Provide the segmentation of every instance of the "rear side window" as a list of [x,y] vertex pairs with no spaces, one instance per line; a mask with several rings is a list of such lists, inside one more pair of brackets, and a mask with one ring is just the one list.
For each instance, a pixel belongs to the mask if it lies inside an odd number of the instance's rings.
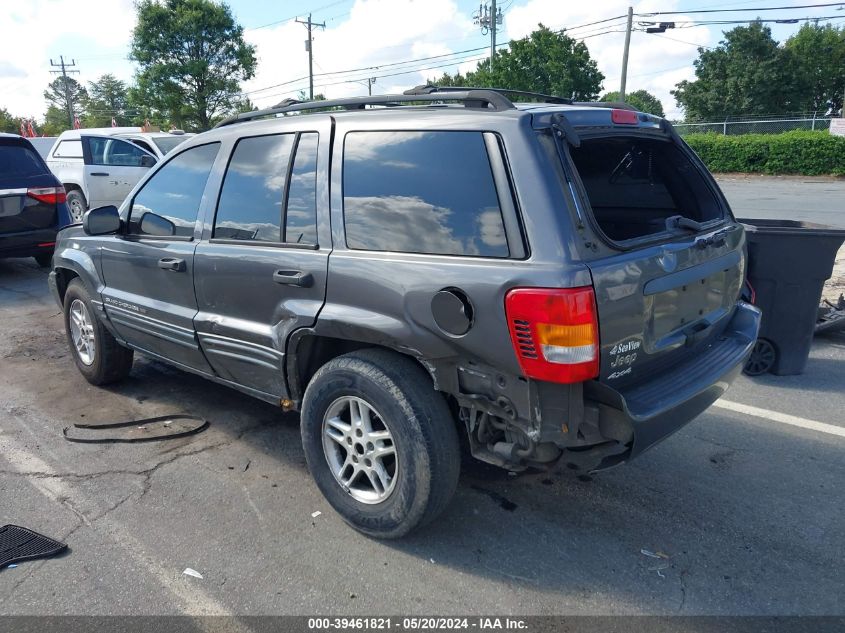
[[40,175],[50,173],[38,154],[27,146],[16,142],[7,144],[0,141],[0,180],[8,180],[17,177]]
[[70,158],[83,159],[83,153],[81,140],[64,140],[58,142],[58,144],[53,152],[53,157],[58,158]]
[[191,148],[180,154],[161,167],[144,185],[134,198],[130,214],[129,233],[144,236],[171,237],[192,237],[203,193],[212,167],[219,148],[219,143],[212,143]]
[[213,231],[213,238],[273,243],[316,244],[316,163],[318,133],[290,133],[240,139],[235,148],[221,190]]
[[240,139],[236,146],[225,177],[219,200],[213,234],[215,238],[277,242],[281,241],[281,222],[285,180],[291,152],[295,138],[294,133]]
[[701,222],[722,219],[723,212],[714,194],[692,162],[672,141],[629,137],[612,137],[583,140],[579,148],[570,148],[571,156],[585,188],[595,219],[605,235],[614,240],[623,241],[665,231],[667,218],[680,215]]
[[351,132],[345,138],[343,176],[344,219],[348,247],[354,249],[490,257],[509,257],[502,213],[482,132],[442,131],[398,131],[394,132]]

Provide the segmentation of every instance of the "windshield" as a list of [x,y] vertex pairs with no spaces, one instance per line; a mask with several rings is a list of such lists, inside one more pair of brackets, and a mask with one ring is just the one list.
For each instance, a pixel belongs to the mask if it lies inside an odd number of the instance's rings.
[[162,154],[166,154],[190,137],[184,135],[182,136],[153,137],[152,140],[162,153]]

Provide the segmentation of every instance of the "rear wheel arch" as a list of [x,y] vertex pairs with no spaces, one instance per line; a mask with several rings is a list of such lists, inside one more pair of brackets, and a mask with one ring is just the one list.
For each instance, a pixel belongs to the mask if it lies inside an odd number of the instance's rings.
[[432,380],[434,380],[431,370],[415,356],[387,346],[365,342],[318,335],[311,332],[304,332],[293,339],[289,346],[286,365],[287,373],[287,381],[291,399],[300,403],[309,383],[318,370],[325,364],[338,357],[351,352],[367,349],[382,350],[409,359],[421,367]]

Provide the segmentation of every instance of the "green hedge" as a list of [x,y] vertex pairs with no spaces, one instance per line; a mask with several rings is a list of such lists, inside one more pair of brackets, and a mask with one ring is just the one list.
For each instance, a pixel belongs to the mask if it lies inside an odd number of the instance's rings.
[[713,133],[694,134],[684,135],[684,139],[697,153],[712,172],[726,172],[815,175],[845,175],[845,137],[832,136],[826,131],[807,131],[798,130],[775,134],[760,134],[724,135]]

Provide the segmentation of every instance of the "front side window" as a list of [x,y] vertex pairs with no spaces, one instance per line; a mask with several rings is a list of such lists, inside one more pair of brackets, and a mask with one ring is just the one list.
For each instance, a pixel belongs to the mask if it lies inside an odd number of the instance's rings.
[[144,236],[173,237],[192,237],[205,187],[219,148],[219,143],[212,143],[191,148],[183,152],[167,163],[148,180],[134,198],[130,214],[129,233]]
[[345,138],[343,176],[344,220],[348,247],[354,249],[490,257],[509,257],[509,252],[501,210],[482,132],[454,131],[397,131],[393,132],[351,132]]
[[90,137],[88,141],[91,154],[91,164],[102,166],[126,166],[137,167],[142,166],[141,158],[147,155],[143,150],[130,142],[114,138]]

